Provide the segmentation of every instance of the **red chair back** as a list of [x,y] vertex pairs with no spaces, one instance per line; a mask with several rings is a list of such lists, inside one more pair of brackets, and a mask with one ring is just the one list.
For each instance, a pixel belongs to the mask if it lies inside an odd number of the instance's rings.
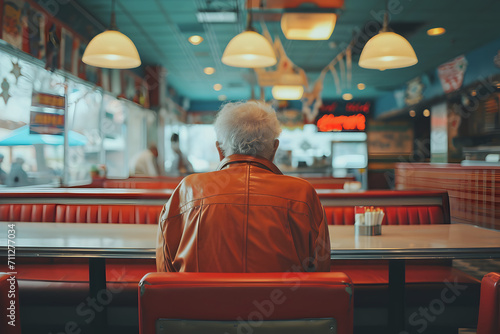
[[481,283],[480,303],[478,325],[477,330],[477,334],[496,334],[500,333],[500,273],[493,272],[484,276]]
[[0,333],[11,334],[21,334],[21,330],[19,310],[18,292],[17,280],[13,276],[4,273],[0,273],[0,308],[2,311],[0,314],[5,314],[0,321]]
[[338,334],[351,334],[353,330],[353,289],[351,279],[343,273],[294,273],[149,273],[139,283],[139,321],[140,333],[145,334],[155,333],[157,319],[174,319],[208,321],[236,321],[238,326],[242,327],[239,332],[248,332],[248,325],[252,331],[254,325],[267,321],[330,318],[335,318]]

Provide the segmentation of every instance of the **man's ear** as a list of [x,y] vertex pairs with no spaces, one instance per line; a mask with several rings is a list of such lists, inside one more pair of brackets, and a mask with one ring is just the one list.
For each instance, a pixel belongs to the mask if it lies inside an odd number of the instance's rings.
[[216,141],[216,147],[218,151],[220,160],[221,162],[225,157],[224,153],[221,147],[220,146],[218,141]]
[[277,150],[279,145],[279,140],[277,139],[275,139],[274,144],[273,150],[271,156],[269,160],[272,162],[273,161]]

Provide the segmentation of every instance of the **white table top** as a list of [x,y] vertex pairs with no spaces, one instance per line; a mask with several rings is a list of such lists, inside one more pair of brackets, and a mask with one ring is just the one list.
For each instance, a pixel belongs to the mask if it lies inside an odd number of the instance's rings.
[[437,224],[435,225],[406,225],[398,226],[392,225],[382,226],[382,234],[375,236],[361,236],[355,235],[354,226],[329,226],[332,252],[332,258],[337,259],[399,259],[452,258],[500,258],[500,231],[487,229],[477,226],[462,224]]
[[[332,259],[413,259],[436,258],[500,258],[500,231],[486,229],[469,225],[454,224],[450,225],[430,225],[382,226],[382,235],[374,236],[355,236],[354,226],[329,226],[331,239]],[[92,257],[115,258],[155,258],[155,248],[157,225],[96,224],[40,223],[15,222],[15,236],[16,256],[35,257]],[[0,250],[7,250],[7,234],[9,222],[0,222]]]

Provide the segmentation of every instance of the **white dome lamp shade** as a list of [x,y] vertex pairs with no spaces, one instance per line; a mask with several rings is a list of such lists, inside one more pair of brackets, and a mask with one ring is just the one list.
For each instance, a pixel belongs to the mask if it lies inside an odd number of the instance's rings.
[[128,69],[137,67],[141,65],[140,57],[136,47],[130,38],[117,30],[114,7],[114,0],[113,1],[113,8],[111,16],[111,24],[110,29],[95,36],[89,43],[82,57],[82,61],[86,64],[97,67],[116,69]]
[[383,27],[380,32],[368,41],[362,51],[358,64],[361,67],[369,69],[376,69],[381,70],[402,68],[411,66],[417,64],[418,60],[415,51],[409,42],[402,36],[388,30],[387,13],[384,18],[384,22]]
[[224,50],[221,61],[225,64],[229,66],[247,68],[259,68],[273,66],[278,62],[273,48],[270,42],[263,36],[255,31],[255,30],[252,26],[252,16],[250,11],[247,30],[233,37]]

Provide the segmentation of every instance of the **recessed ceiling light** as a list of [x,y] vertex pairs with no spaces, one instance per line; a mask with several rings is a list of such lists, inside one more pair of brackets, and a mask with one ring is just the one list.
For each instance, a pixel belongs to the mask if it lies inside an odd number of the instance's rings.
[[204,73],[208,75],[213,75],[211,74],[215,73],[215,69],[212,67],[207,67],[205,68],[204,69]]
[[425,117],[429,117],[430,116],[430,112],[429,109],[425,109],[423,112],[423,114]]
[[410,109],[409,114],[411,117],[415,117],[416,115],[416,114],[415,110],[411,110]]
[[227,100],[227,96],[222,94],[223,95],[219,95],[218,98],[219,101],[223,101]]
[[342,95],[342,99],[348,101],[353,99],[353,95],[349,93],[345,93]]
[[216,91],[220,91],[222,89],[222,85],[217,83],[218,84],[214,84],[213,89]]
[[359,90],[364,90],[366,87],[367,86],[363,83],[359,83],[358,82],[357,87]]
[[194,45],[198,45],[204,40],[201,36],[197,35],[192,35],[194,36],[190,36],[188,39],[189,42]]
[[228,11],[224,12],[216,11],[200,11],[195,14],[199,23],[233,23],[238,22],[238,17],[236,11]]
[[427,34],[430,36],[438,36],[444,34],[446,31],[446,29],[442,27],[438,27],[434,28],[427,30]]

